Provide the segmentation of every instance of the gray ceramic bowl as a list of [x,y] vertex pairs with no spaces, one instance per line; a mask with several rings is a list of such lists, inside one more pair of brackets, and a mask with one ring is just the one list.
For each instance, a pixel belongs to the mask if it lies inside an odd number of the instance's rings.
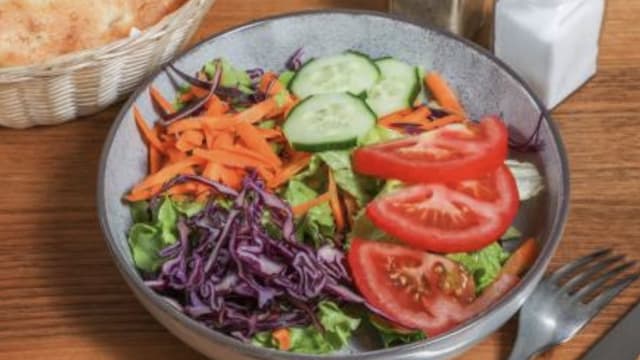
[[[474,119],[486,114],[502,114],[514,132],[524,134],[532,133],[540,116],[545,117],[539,137],[544,143],[543,150],[531,157],[545,174],[547,193],[534,204],[527,204],[521,209],[518,221],[527,235],[534,236],[542,243],[542,251],[535,264],[520,284],[501,301],[482,314],[447,334],[427,341],[385,350],[375,350],[365,335],[359,337],[347,352],[332,355],[340,359],[444,359],[464,351],[494,331],[512,317],[539,281],[560,240],[568,209],[569,179],[567,161],[558,132],[547,112],[530,90],[514,73],[488,53],[472,44],[437,30],[421,27],[384,14],[352,11],[298,13],[257,21],[225,32],[204,41],[175,60],[177,67],[194,73],[207,60],[221,55],[243,68],[260,67],[279,70],[288,56],[297,48],[304,46],[307,56],[319,56],[337,53],[349,49],[355,49],[375,57],[389,55],[442,73],[458,91],[465,106]],[[166,75],[157,73],[131,97],[116,120],[107,138],[102,157],[98,188],[99,214],[102,227],[118,268],[142,304],[170,331],[194,348],[212,358],[220,359],[315,358],[262,349],[238,341],[201,325],[181,314],[147,288],[134,268],[126,239],[126,233],[131,221],[128,210],[121,201],[122,195],[135,183],[145,175],[147,155],[132,118],[131,107],[135,102],[149,119],[156,118],[146,92],[152,82],[168,95],[174,91]]]

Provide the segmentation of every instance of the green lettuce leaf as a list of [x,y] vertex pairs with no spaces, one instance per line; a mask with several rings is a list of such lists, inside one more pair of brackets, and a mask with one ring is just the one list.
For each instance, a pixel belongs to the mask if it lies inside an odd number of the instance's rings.
[[128,240],[129,244],[136,267],[146,272],[155,272],[164,261],[159,255],[160,250],[176,242],[178,234],[177,228],[178,212],[175,205],[169,198],[165,198],[155,214],[151,218],[149,215],[148,204],[138,203],[132,203],[130,208],[134,222],[133,226],[129,229]]
[[285,87],[287,89],[291,81],[295,75],[295,72],[293,71],[285,71],[281,73],[278,79]]
[[[335,225],[331,209],[328,203],[324,203],[310,209],[298,225],[298,238],[311,243],[318,247],[322,245],[332,238],[335,232]],[[301,181],[293,179],[289,183],[284,194],[284,198],[291,206],[295,206],[311,200],[317,197],[318,193]]]
[[131,249],[134,262],[137,268],[146,272],[154,272],[159,268],[163,261],[159,254],[159,252],[165,245],[159,235],[160,231],[156,227],[142,223],[137,223],[132,226],[129,231],[128,241]]
[[226,59],[222,58],[207,62],[204,67],[204,72],[210,80],[214,77],[218,63],[222,66],[222,72],[221,85],[225,87],[235,87],[245,92],[248,90],[252,92],[249,88],[251,85],[251,80],[246,71],[236,68]]
[[357,174],[353,171],[351,159],[351,151],[347,150],[329,151],[315,154],[331,169],[337,185],[356,199],[359,206],[364,206],[380,189],[382,182],[374,178],[362,176]]
[[358,145],[363,146],[371,145],[400,138],[404,137],[404,135],[391,129],[381,126],[377,125],[369,131],[366,135],[359,139]]
[[481,292],[493,282],[497,277],[504,263],[509,258],[509,254],[496,242],[478,251],[469,253],[459,253],[446,255],[447,257],[461,264],[474,276],[477,294]]
[[424,332],[420,330],[402,329],[395,326],[386,320],[372,314],[369,318],[371,324],[378,332],[385,348],[416,342],[427,338]]
[[174,201],[173,204],[175,209],[180,213],[188,217],[191,217],[204,209],[206,203],[194,201]]
[[[342,349],[348,342],[354,332],[360,324],[360,319],[351,317],[343,312],[334,302],[324,301],[319,304],[317,312],[318,319],[323,327],[324,331],[319,330],[313,326],[289,328],[291,340],[291,346],[288,351],[297,353],[318,354],[324,354]],[[272,337],[270,332],[263,332],[256,335],[251,341],[256,345],[269,348],[278,348],[277,340]]]

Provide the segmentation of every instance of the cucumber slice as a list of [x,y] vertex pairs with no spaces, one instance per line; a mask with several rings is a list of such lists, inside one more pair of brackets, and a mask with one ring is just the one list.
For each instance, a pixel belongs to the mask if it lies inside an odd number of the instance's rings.
[[347,92],[355,94],[363,93],[379,80],[380,75],[380,71],[371,59],[365,55],[351,51],[341,54],[312,60],[307,63],[296,73],[295,77],[291,80],[290,89],[297,97],[303,99],[311,95],[331,93],[342,93]]
[[377,118],[363,100],[353,94],[345,93],[315,95],[308,97],[291,110],[283,126],[283,130],[288,140],[296,150],[315,152],[343,149],[355,146],[359,137],[365,134],[375,125]]
[[379,117],[384,116],[399,110],[411,107],[420,90],[420,82],[418,76],[418,69],[405,63],[392,58],[383,58],[375,62],[381,72],[380,80],[367,91],[367,103]]

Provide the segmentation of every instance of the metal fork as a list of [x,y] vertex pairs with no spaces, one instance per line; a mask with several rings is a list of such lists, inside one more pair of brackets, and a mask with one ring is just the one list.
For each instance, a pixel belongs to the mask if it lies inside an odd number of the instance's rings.
[[[598,313],[614,298],[640,276],[640,272],[625,276],[611,285],[605,286],[608,281],[633,266],[636,261],[624,262],[624,255],[612,255],[611,249],[598,251],[563,266],[543,280],[524,304],[520,311],[519,320],[518,336],[513,350],[509,360],[524,360],[531,359],[536,355],[556,345],[566,342],[572,338]],[[569,279],[564,283],[560,282],[565,278]],[[597,294],[592,300],[585,302],[590,298]]]

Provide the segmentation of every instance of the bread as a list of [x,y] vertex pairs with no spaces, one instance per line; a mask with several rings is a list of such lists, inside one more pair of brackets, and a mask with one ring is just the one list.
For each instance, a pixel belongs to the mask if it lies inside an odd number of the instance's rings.
[[41,63],[61,55],[80,50],[96,48],[128,36],[132,28],[144,29],[157,23],[165,16],[179,8],[187,0],[0,0],[0,67],[14,66]]

